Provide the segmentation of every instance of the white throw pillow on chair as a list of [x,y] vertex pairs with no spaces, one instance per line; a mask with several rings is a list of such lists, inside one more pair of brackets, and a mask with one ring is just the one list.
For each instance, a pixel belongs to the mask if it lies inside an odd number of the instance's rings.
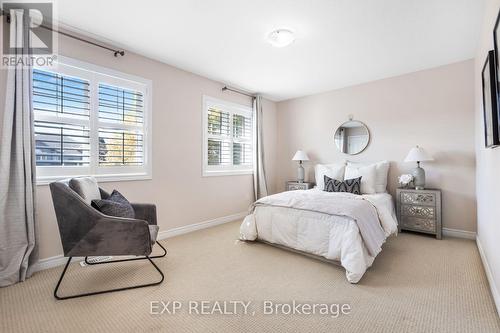
[[97,181],[94,177],[74,177],[69,182],[69,187],[79,195],[90,206],[93,200],[97,200],[101,199],[101,196]]
[[376,193],[375,185],[376,181],[376,168],[375,164],[367,166],[359,166],[347,165],[345,169],[345,173],[344,180],[357,178],[361,176],[361,194],[372,194]]

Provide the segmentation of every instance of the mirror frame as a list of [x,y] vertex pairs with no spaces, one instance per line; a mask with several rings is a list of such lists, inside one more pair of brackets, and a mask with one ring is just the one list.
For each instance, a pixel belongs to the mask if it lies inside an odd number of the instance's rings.
[[[333,137],[334,144],[339,152],[346,155],[354,156],[359,154],[363,152],[367,149],[371,142],[371,135],[370,131],[368,127],[364,122],[357,120],[353,119],[349,119],[349,120],[344,122],[337,126],[334,132]],[[346,153],[341,151],[337,144],[335,140],[335,136],[339,128],[340,128],[345,124],[350,122],[357,122],[364,126],[364,128],[366,128],[368,135],[368,140],[366,144],[363,149],[356,153]]]

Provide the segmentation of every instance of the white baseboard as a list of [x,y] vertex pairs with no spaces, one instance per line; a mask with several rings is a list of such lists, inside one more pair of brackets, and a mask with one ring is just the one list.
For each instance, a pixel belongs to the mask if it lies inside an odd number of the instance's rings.
[[[33,272],[35,272],[55,267],[60,266],[66,264],[68,258],[63,256],[64,255],[59,255],[51,257],[42,259],[41,258],[38,262],[33,268]],[[83,257],[73,257],[75,261],[82,260],[85,258]]]
[[[171,230],[160,231],[157,237],[158,240],[161,240],[184,234],[195,231],[238,220],[243,218],[249,213],[245,212],[235,214],[202,222],[170,229]],[[38,262],[33,268],[33,272],[35,272],[59,266],[64,264],[67,262],[67,258],[62,255],[58,255],[52,257],[41,259]],[[79,258],[74,259],[83,260],[83,257]]]
[[476,238],[476,233],[474,232],[461,230],[457,229],[443,228],[442,231],[443,235],[449,237],[459,238],[475,240]]
[[479,252],[488,281],[489,282],[490,290],[496,306],[497,312],[500,316],[500,295],[496,286],[494,282],[492,272],[481,244],[479,237],[476,237],[476,242]]
[[227,216],[206,221],[194,224],[179,227],[163,231],[160,231],[157,238],[161,240],[188,233],[198,230],[204,229],[218,225],[242,219],[249,213],[243,212]]

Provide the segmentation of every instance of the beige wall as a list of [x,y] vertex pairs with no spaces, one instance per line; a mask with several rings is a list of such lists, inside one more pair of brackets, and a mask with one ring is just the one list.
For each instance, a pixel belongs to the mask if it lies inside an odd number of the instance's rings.
[[[426,171],[428,187],[440,188],[443,192],[443,211],[444,227],[472,231],[476,231],[474,136],[474,99],[473,88],[474,62],[471,60],[455,64],[320,94],[278,103],[278,159],[277,166],[280,171],[277,181],[278,187],[283,189],[285,181],[296,178],[296,164],[290,160],[297,149],[304,149],[312,160],[306,166],[309,179],[314,180],[313,164],[335,162],[344,159],[355,161],[373,161],[385,159],[390,160],[389,188],[392,193],[397,186],[397,176],[411,171],[415,164],[402,163],[411,147],[419,144],[435,157],[435,162],[422,163]],[[370,144],[364,152],[351,157],[338,152],[333,140],[335,129],[347,119],[350,114],[367,125],[371,134]]]
[[[160,230],[166,230],[246,211],[253,198],[252,177],[248,175],[217,177],[202,177],[202,95],[207,95],[251,106],[250,98],[232,93],[221,92],[222,84],[128,52],[125,57],[116,58],[109,52],[60,36],[59,54],[153,80],[153,180],[103,183],[103,187],[108,190],[117,189],[132,201],[157,203]],[[62,254],[57,227],[48,186],[37,186],[37,209],[40,238],[40,259]],[[270,180],[274,179],[274,161],[276,141],[276,107],[274,102],[264,101],[265,140],[268,175]],[[5,71],[0,71],[0,93],[2,98],[5,90]],[[270,187],[273,192],[275,184],[271,181]]]
[[498,291],[500,288],[500,208],[500,179],[499,175],[500,167],[500,148],[488,149],[484,148],[484,127],[483,108],[481,82],[481,73],[488,51],[493,49],[493,30],[495,22],[500,6],[500,0],[486,0],[485,13],[478,51],[476,55],[474,84],[475,90],[475,113],[476,135],[476,159],[477,169],[476,173],[477,191],[477,205],[478,243],[481,245],[493,278],[492,290],[494,290],[494,296],[497,303],[497,307],[500,307],[500,301]]

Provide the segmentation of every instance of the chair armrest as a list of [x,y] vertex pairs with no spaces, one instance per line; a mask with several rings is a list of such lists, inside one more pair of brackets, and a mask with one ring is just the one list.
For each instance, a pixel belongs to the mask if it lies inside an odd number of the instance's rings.
[[150,225],[157,225],[157,219],[156,206],[153,204],[131,203],[132,206],[135,212],[135,218],[138,219],[147,221]]
[[96,224],[74,248],[69,253],[70,256],[81,256],[132,255],[150,255],[152,248],[149,228],[147,222],[143,220],[114,217],[103,215],[98,219]]

